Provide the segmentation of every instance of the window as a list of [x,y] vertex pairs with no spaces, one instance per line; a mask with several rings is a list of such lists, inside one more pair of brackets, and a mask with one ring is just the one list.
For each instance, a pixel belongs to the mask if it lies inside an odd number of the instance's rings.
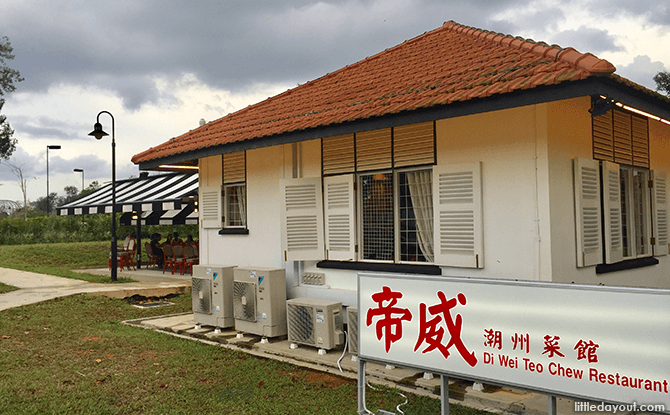
[[356,268],[358,261],[378,263],[371,266],[399,268],[401,263],[410,266],[428,264],[469,268],[483,268],[483,242],[481,162],[436,166],[434,122],[427,122],[331,137],[322,139],[322,176],[281,180],[280,191],[282,198],[282,248],[284,261],[315,260],[339,261],[349,269],[368,269],[369,264]]
[[577,229],[577,267],[598,265],[597,272],[631,268],[642,258],[646,258],[645,264],[652,264],[650,256],[668,255],[668,205],[665,174],[650,169],[648,122],[646,118],[615,108],[600,116],[593,118],[593,155],[595,160],[585,159],[575,159],[574,165],[576,225]]
[[224,185],[224,219],[225,217],[224,226],[227,227],[246,227],[246,187],[244,184]]
[[650,236],[651,227],[650,220],[649,175],[649,171],[645,170],[626,167],[621,167],[620,172],[621,196],[621,229],[622,239],[623,259],[632,259],[651,255]]
[[223,155],[223,164],[222,168],[223,178],[223,188],[222,192],[223,202],[223,226],[227,228],[246,228],[247,224],[246,211],[246,161],[245,152],[242,151]]
[[362,242],[362,259],[371,260],[401,262],[434,262],[433,247],[433,216],[432,169],[411,171],[387,172],[359,175]]

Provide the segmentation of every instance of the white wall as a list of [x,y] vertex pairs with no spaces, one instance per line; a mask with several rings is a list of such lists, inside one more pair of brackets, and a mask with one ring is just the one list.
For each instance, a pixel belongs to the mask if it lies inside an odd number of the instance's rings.
[[[592,157],[590,99],[586,97],[554,103],[541,104],[451,119],[439,120],[437,124],[437,165],[482,162],[484,241],[484,269],[442,267],[442,275],[590,284],[670,287],[670,256],[663,257],[659,266],[596,276],[595,267],[577,268],[572,161],[575,157]],[[208,246],[202,258],[207,262],[242,266],[283,267],[287,272],[287,290],[289,298],[300,296],[338,300],[347,305],[355,303],[358,271],[316,268],[316,261],[284,263],[281,252],[279,179],[295,177],[318,177],[321,173],[321,148],[320,139],[294,145],[285,145],[247,151],[248,235],[219,235],[217,230],[201,230],[201,238]],[[670,174],[670,127],[652,121],[650,145],[652,168],[661,169]],[[208,184],[220,180],[220,157],[201,159],[201,180]],[[324,273],[328,288],[298,285],[303,271]],[[295,148],[298,158],[292,157]]]
[[546,179],[546,131],[539,125],[544,121],[536,105],[526,107],[437,121],[437,165],[482,161],[484,240],[484,269],[452,268],[443,268],[442,275],[527,280],[548,280],[548,267],[543,267],[543,263],[548,263],[548,250],[541,245],[542,228],[546,231],[548,222],[547,195],[541,186]]

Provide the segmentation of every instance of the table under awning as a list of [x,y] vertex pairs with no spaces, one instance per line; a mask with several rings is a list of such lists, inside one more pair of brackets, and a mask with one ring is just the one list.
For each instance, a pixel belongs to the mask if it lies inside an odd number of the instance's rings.
[[[135,225],[137,237],[137,265],[139,269],[141,262],[141,225],[165,225],[198,224],[197,200],[198,192],[198,173],[169,173],[169,174],[151,175],[143,174],[138,178],[117,181],[115,211],[121,214],[119,223],[124,226]],[[112,187],[110,182],[99,189],[72,202],[62,205],[55,210],[59,216],[112,213]]]

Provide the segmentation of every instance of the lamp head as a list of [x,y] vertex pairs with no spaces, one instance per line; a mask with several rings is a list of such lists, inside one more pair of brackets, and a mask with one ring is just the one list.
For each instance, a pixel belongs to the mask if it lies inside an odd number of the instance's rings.
[[56,150],[61,149],[61,145],[48,145],[47,148],[52,150]]
[[78,168],[73,169],[74,172],[82,172],[85,170]]
[[93,136],[97,139],[100,140],[102,137],[110,135],[103,131],[101,123],[97,122],[94,125],[94,130],[90,133],[87,135]]
[[614,100],[604,97],[599,97],[592,102],[592,107],[589,111],[593,117],[597,117],[605,114],[615,105]]

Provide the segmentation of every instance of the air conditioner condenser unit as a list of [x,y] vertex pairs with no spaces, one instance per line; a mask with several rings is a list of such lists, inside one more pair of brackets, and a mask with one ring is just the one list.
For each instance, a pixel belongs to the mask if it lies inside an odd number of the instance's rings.
[[235,268],[233,284],[233,312],[235,320],[235,329],[240,332],[254,334],[265,337],[275,337],[287,335],[286,312],[286,278],[284,269],[254,268]]
[[212,326],[218,328],[234,327],[233,302],[232,290],[233,282],[233,266],[211,265],[203,265],[194,266],[194,274],[192,278],[192,307],[196,324]]
[[292,343],[301,344],[317,347],[324,350],[334,349],[344,343],[344,338],[342,314],[342,303],[331,301],[307,298],[297,298],[286,301],[288,328],[288,341]]

